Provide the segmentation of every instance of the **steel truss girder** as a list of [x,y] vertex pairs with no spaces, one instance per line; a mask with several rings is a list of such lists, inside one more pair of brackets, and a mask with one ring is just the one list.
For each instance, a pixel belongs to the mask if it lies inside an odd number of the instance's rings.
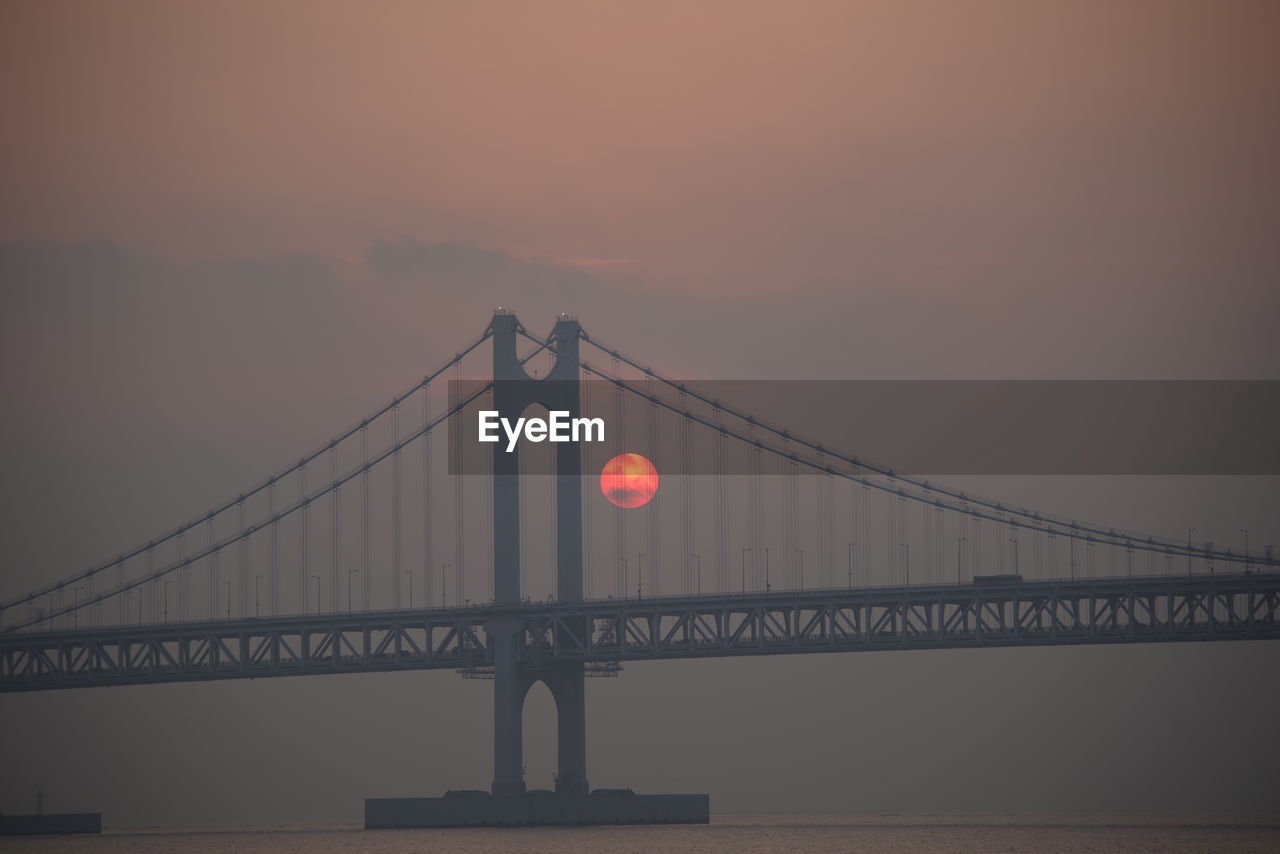
[[[1280,575],[1256,575],[1067,580],[986,585],[946,585],[779,593],[601,602],[547,609],[548,613],[528,617],[523,641],[530,655],[594,660],[661,659],[739,655],[922,648],[1280,638]],[[570,644],[568,623],[593,627],[586,643],[574,635]]]
[[456,668],[488,658],[482,623],[467,613],[407,613],[194,623],[82,630],[57,633],[8,634],[0,636],[0,692],[94,686],[214,680],[331,673]]
[[519,617],[518,657],[534,669],[558,658],[615,666],[620,661],[896,649],[1280,638],[1280,573],[1246,575],[1064,580],[1039,582],[871,588],[520,605],[80,629],[75,631],[0,634],[0,692],[95,686],[425,669],[473,670],[494,664],[486,623],[493,618]]

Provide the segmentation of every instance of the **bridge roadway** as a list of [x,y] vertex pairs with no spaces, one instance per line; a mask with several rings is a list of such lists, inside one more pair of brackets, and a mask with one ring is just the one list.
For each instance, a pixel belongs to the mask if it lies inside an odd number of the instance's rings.
[[0,634],[0,692],[343,673],[452,668],[471,678],[491,675],[493,659],[485,624],[491,621],[517,621],[521,665],[534,670],[555,659],[581,659],[597,675],[611,675],[626,661],[825,652],[1280,638],[1280,572],[1250,574],[1140,577],[830,589],[554,603],[286,616]]

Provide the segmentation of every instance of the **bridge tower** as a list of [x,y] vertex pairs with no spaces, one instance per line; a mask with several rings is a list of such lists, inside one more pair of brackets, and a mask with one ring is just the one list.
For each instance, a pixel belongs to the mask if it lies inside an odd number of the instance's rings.
[[[523,706],[528,690],[537,680],[545,683],[553,696],[557,715],[557,757],[556,792],[587,794],[584,665],[579,661],[558,661],[541,666],[535,671],[519,661],[519,619],[499,616],[485,624],[494,650],[494,777],[491,790],[495,795],[524,793],[522,729]],[[580,416],[579,351],[580,325],[564,314],[555,323],[548,345],[555,356],[554,366],[543,380],[529,377],[517,355],[517,336],[523,330],[516,316],[499,309],[492,320],[494,405],[502,418],[516,419],[533,403]],[[520,603],[520,532],[519,447],[508,454],[503,443],[493,445],[494,594],[496,607]],[[581,451],[577,443],[559,443],[555,451],[557,595],[559,602],[581,602],[583,582],[582,533]]]

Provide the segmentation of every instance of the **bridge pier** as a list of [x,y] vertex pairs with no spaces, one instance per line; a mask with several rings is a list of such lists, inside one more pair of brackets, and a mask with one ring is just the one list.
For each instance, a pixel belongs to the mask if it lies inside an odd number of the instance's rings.
[[548,686],[555,701],[557,713],[557,770],[554,791],[571,794],[587,794],[589,790],[586,765],[585,684],[582,661],[559,663],[552,672],[542,677],[542,681]]
[[[495,795],[517,795],[527,791],[523,773],[523,708],[529,689],[539,680],[547,686],[555,703],[557,719],[557,770],[555,778],[555,792],[569,794],[589,794],[586,766],[585,690],[584,665],[580,662],[558,662],[534,672],[514,662],[516,636],[512,633],[501,634],[502,627],[490,625],[487,629],[495,643],[495,656],[502,650],[501,658],[495,657],[494,730],[494,779],[490,791]],[[510,661],[505,666],[497,661]]]
[[522,722],[524,701],[531,683],[522,671],[517,661],[518,623],[514,618],[501,618],[491,621],[486,627],[494,652],[495,673],[494,680],[494,777],[490,791],[496,795],[519,794],[525,791],[523,764]]

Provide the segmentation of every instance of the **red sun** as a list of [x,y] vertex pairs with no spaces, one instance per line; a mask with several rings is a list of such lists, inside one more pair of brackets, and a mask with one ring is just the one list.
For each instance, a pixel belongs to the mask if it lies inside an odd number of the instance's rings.
[[641,507],[650,501],[658,489],[659,477],[652,463],[642,455],[633,453],[626,453],[614,457],[605,464],[600,476],[600,484],[601,490],[606,499],[616,506],[629,509]]

